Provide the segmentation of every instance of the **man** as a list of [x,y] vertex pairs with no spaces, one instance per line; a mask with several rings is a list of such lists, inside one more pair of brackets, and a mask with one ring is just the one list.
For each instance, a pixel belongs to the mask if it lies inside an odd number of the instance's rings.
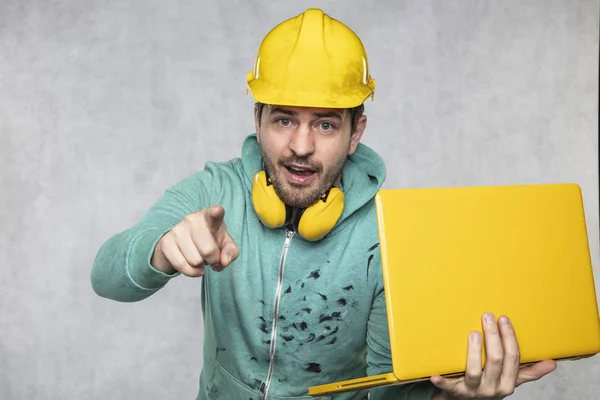
[[[366,54],[359,38],[346,26],[315,9],[311,9],[276,26],[263,40],[252,72],[247,75],[248,86],[257,102],[254,110],[256,134],[246,137],[240,157],[226,162],[208,162],[206,168],[170,188],[135,226],[110,238],[100,249],[92,271],[93,289],[101,296],[123,302],[140,301],[161,289],[169,280],[180,275],[202,278],[204,325],[204,358],[197,399],[293,399],[312,398],[306,394],[309,386],[391,371],[387,322],[373,198],[386,176],[383,160],[360,141],[367,124],[362,103],[374,94],[375,82],[369,74]],[[551,361],[520,370],[517,343],[507,318],[490,318],[484,325],[488,358],[483,372],[480,367],[482,338],[474,333],[470,339],[466,378],[448,379],[433,377],[428,382],[335,396],[340,399],[444,399],[501,399],[513,392],[516,386],[542,377],[556,367]]]

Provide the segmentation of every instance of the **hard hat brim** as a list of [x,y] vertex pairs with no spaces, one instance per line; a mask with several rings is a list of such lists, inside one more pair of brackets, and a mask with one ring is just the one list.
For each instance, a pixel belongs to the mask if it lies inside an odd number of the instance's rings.
[[346,91],[337,93],[333,92],[313,92],[298,90],[299,89],[290,90],[275,88],[263,79],[256,80],[252,79],[248,81],[248,87],[255,101],[266,104],[289,106],[344,109],[356,107],[362,104],[370,97],[374,97],[375,79],[370,79],[367,84],[350,91]]

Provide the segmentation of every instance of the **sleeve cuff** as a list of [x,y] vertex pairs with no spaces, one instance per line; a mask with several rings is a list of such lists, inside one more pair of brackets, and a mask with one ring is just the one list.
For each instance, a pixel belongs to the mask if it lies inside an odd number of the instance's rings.
[[140,288],[146,290],[156,290],[164,286],[171,279],[179,275],[180,273],[167,274],[154,268],[151,264],[151,260],[155,247],[158,242],[167,231],[162,231],[158,229],[148,229],[141,232],[134,238],[128,251],[126,264],[127,268],[127,272],[133,283]]

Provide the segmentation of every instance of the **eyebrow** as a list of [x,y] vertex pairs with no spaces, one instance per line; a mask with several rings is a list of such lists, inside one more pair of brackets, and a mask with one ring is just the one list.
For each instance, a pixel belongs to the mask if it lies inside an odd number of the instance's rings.
[[312,114],[318,118],[332,118],[343,119],[341,114],[342,113],[333,111],[331,112],[318,113],[314,113]]
[[[342,114],[338,111],[332,111],[330,112],[314,112],[312,115],[317,118],[336,118],[341,120],[343,119]],[[277,106],[271,107],[270,113],[273,114],[278,113],[290,116],[297,116],[298,112],[293,110],[285,109]]]
[[271,114],[279,113],[291,116],[296,116],[299,114],[295,111],[286,109],[276,106],[275,106],[271,108],[270,113]]

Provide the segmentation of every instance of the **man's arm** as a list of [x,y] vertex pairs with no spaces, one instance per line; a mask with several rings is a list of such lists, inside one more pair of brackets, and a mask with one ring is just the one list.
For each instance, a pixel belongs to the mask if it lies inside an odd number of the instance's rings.
[[151,259],[157,242],[186,215],[195,212],[208,205],[214,196],[213,189],[220,186],[214,184],[213,170],[208,168],[181,181],[166,191],[163,195],[134,226],[109,238],[99,249],[91,273],[91,282],[93,289],[99,296],[122,302],[132,302],[145,299],[166,285],[168,281],[180,273],[168,274],[160,271],[152,266]]
[[[392,365],[385,295],[382,278],[378,275],[381,283],[378,284],[377,293],[373,302],[367,328],[367,343],[368,347],[367,356],[367,374],[371,376],[379,374],[388,373],[392,371]],[[440,391],[429,381],[379,388],[370,390],[370,400],[431,400],[435,394]],[[375,250],[373,264],[381,268],[379,250]]]

